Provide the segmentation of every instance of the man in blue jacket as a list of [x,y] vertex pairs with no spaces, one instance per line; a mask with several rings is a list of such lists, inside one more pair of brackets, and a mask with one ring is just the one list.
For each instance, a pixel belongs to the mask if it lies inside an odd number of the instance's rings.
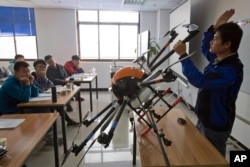
[[[202,52],[209,62],[209,63],[202,73],[197,69],[189,58],[182,61],[182,70],[184,75],[186,76],[190,83],[199,89],[195,108],[195,112],[198,118],[197,127],[217,149],[225,157],[226,146],[226,142],[231,132],[235,117],[235,104],[241,84],[243,80],[243,65],[240,60],[237,51],[239,47],[243,32],[241,28],[235,23],[227,22],[235,12],[233,8],[226,11],[216,20],[215,24],[208,29],[204,34],[201,47]],[[185,44],[181,41],[179,41],[175,44],[174,49],[180,56],[180,58],[187,56]]]
[[15,62],[14,68],[15,74],[8,77],[5,81],[0,89],[0,114],[6,114],[17,113],[19,110],[17,106],[18,103],[23,102],[28,102],[31,96],[32,97],[37,97],[39,94],[38,88],[33,84],[34,77],[30,74],[30,70],[29,65],[27,62],[23,61],[19,62]]

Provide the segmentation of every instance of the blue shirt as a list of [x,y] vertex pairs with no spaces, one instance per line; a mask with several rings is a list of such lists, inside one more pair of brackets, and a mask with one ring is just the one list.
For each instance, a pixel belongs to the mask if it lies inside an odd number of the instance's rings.
[[184,75],[186,76],[190,83],[199,89],[195,108],[195,112],[199,120],[203,123],[206,128],[208,128],[219,131],[224,131],[231,130],[234,122],[236,109],[235,108],[235,104],[241,84],[243,80],[243,65],[239,58],[237,53],[234,53],[225,58],[220,61],[216,60],[216,55],[209,52],[210,45],[210,41],[213,39],[214,33],[213,31],[206,31],[204,35],[201,47],[202,52],[209,62],[209,63],[205,68],[203,72],[199,71],[194,65],[192,61],[188,58],[182,61],[182,70]]
[[16,75],[10,75],[5,81],[0,89],[0,113],[2,114],[6,114],[15,113],[19,111],[17,104],[21,102],[28,102],[31,96],[32,97],[37,97],[39,94],[38,88],[34,85],[33,84],[29,85],[25,85],[19,82],[15,76]]

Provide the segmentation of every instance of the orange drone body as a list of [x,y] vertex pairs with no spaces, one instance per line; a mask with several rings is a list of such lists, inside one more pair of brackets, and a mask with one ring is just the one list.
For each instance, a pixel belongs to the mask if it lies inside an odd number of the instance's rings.
[[138,83],[139,82],[144,78],[144,73],[139,69],[135,67],[127,66],[118,70],[114,75],[112,79],[112,88],[113,92],[118,99],[122,99],[125,96],[131,97],[132,96],[136,93],[139,88]]

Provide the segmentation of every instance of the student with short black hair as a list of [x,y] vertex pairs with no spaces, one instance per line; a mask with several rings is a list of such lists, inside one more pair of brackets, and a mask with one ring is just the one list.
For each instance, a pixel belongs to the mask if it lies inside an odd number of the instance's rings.
[[[66,79],[68,76],[66,71],[65,70],[64,66],[61,65],[57,63],[56,62],[52,56],[53,55],[48,55],[44,57],[44,59],[48,65],[47,71],[46,74],[50,81],[51,80],[54,84],[55,85],[60,85],[64,86],[66,83]],[[67,105],[67,111],[71,112],[73,109],[69,102]]]
[[18,103],[23,102],[28,102],[31,96],[32,97],[36,97],[39,95],[39,91],[37,87],[33,84],[34,78],[30,73],[30,67],[28,63],[24,61],[19,61],[21,62],[16,62],[14,66],[14,75],[10,75],[5,81],[2,86],[0,90],[0,113],[3,114],[19,113],[19,109],[17,106]]
[[[66,71],[68,75],[69,76],[70,76],[77,73],[84,73],[84,70],[79,66],[80,64],[80,57],[77,55],[73,55],[70,61],[67,61],[64,65]],[[76,99],[79,100],[79,97],[82,102],[84,99],[84,98],[79,96],[78,98],[77,96]],[[79,86],[81,85],[77,83],[76,83],[75,84]]]
[[50,55],[48,55],[44,57],[44,59],[48,65],[47,71],[46,74],[49,79],[56,85],[65,85],[66,83],[66,81],[65,81],[68,76],[67,72],[65,70],[64,66],[57,63],[56,62],[54,58]]
[[31,73],[33,75],[34,79],[34,83],[38,88],[40,93],[42,93],[46,91],[52,87],[53,86],[54,86],[53,82],[48,79],[46,75],[46,70],[47,66],[45,61],[41,59],[37,59],[39,60],[34,61],[33,66],[35,70],[35,71]]
[[[198,118],[197,127],[224,157],[226,150],[226,142],[231,133],[235,118],[236,112],[236,101],[243,79],[243,65],[239,57],[237,50],[238,50],[243,33],[242,29],[235,23],[228,21],[234,13],[234,9],[231,9],[224,12],[208,30],[204,34],[201,47],[202,52],[209,62],[209,63],[202,73],[200,72],[193,63],[190,58],[188,58],[182,61],[182,69],[183,73],[187,78],[190,83],[199,89],[195,108],[195,112]],[[186,50],[186,46],[181,40],[174,45],[174,49],[181,58],[187,56]]]
[[73,75],[71,74],[80,73],[84,73],[84,70],[79,66],[80,64],[80,57],[77,55],[73,55],[70,61],[67,61],[64,65],[65,69],[69,76]]
[[13,75],[14,73],[14,65],[16,62],[23,61],[25,60],[24,56],[21,54],[17,54],[16,56],[15,54],[14,60],[11,60],[9,64],[8,68]]

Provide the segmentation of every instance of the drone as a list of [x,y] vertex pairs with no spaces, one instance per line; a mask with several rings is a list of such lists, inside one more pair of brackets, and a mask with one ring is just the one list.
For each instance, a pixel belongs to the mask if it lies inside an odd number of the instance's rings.
[[[164,35],[164,37],[170,35],[169,39],[164,46],[154,58],[149,63],[149,61],[145,64],[146,60],[145,56],[149,51],[145,52],[135,60],[132,62],[138,64],[140,68],[132,66],[125,66],[116,71],[113,76],[111,81],[112,87],[112,91],[116,98],[90,120],[87,119],[88,112],[81,123],[87,127],[90,125],[102,115],[105,114],[100,121],[87,136],[80,145],[75,144],[73,140],[72,145],[65,154],[61,167],[65,163],[70,153],[74,153],[76,157],[87,144],[91,138],[95,135],[97,131],[101,131],[99,135],[90,145],[84,154],[78,165],[79,165],[86,154],[96,141],[103,145],[105,149],[108,147],[114,135],[115,130],[118,124],[122,114],[125,110],[132,111],[139,116],[138,121],[143,121],[148,127],[145,131],[141,133],[142,136],[152,129],[153,129],[157,136],[166,165],[168,167],[170,166],[164,146],[170,146],[171,142],[161,133],[159,131],[156,124],[174,107],[183,100],[181,97],[177,98],[173,104],[169,104],[163,97],[171,91],[170,88],[166,89],[162,94],[155,90],[154,85],[161,82],[174,82],[178,76],[170,67],[193,55],[193,53],[179,60],[162,70],[162,69],[155,71],[158,67],[170,57],[175,51],[173,50],[170,51],[158,61],[157,61],[161,55],[175,38],[179,35],[175,30],[181,24],[179,24]],[[186,24],[182,26],[187,28],[188,35],[183,39],[183,43],[189,42],[199,31],[197,25],[193,24]],[[168,106],[168,110],[161,115],[155,114],[153,107],[160,99]],[[147,119],[143,118],[146,114]],[[107,133],[108,126],[110,128]]]

